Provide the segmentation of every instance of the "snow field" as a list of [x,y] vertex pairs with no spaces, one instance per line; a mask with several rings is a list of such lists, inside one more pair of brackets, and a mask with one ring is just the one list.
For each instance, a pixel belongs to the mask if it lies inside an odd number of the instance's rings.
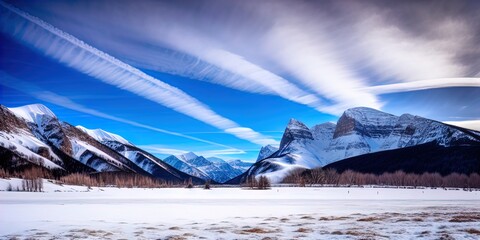
[[[238,188],[215,188],[211,190],[175,188],[153,189],[88,188],[77,186],[60,186],[44,180],[45,192],[36,193],[0,191],[0,238],[8,239],[14,237],[22,238],[49,239],[54,237],[60,239],[82,238],[95,239],[117,239],[121,238],[134,239],[169,239],[263,239],[267,237],[274,239],[356,239],[362,238],[379,239],[414,239],[418,238],[435,239],[448,236],[458,239],[478,239],[480,228],[480,191],[429,189],[344,188],[274,188],[270,190],[245,190]],[[0,179],[0,188],[4,189],[5,183],[18,184],[22,182],[18,179]]]

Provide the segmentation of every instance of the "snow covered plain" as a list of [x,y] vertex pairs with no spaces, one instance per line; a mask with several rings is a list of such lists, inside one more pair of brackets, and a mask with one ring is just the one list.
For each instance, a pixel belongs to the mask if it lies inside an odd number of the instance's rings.
[[[174,188],[164,189],[138,189],[94,188],[89,191],[86,187],[72,186],[61,186],[45,181],[45,192],[37,193],[0,191],[0,239],[7,239],[72,239],[76,238],[97,239],[418,239],[480,239],[480,191],[432,189],[344,188],[274,188],[270,190],[243,190],[239,188],[215,188],[211,190]],[[14,186],[19,184],[20,179],[0,180],[0,189],[6,189],[7,182]]]

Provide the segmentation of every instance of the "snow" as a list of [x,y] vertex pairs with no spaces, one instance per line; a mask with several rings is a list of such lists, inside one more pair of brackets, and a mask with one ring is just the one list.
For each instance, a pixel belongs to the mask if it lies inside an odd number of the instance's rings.
[[5,148],[9,149],[26,159],[30,161],[34,161],[31,159],[38,159],[39,162],[34,162],[35,164],[39,164],[45,167],[52,169],[58,168],[63,169],[63,168],[50,160],[36,153],[41,149],[39,148],[44,148],[48,150],[49,154],[53,159],[53,160],[61,162],[60,158],[54,153],[50,147],[36,138],[30,133],[20,128],[17,133],[10,133],[0,132],[0,145]]
[[[469,142],[478,142],[473,133],[454,128],[436,121],[408,114],[404,114],[399,117],[373,109],[360,107],[347,110],[339,120],[337,124],[329,123],[320,124],[309,129],[302,123],[294,119],[290,120],[283,138],[281,149],[266,159],[273,164],[279,161],[278,165],[282,165],[282,171],[286,169],[293,169],[299,166],[306,168],[322,167],[330,163],[347,158],[380,151],[390,150],[434,142],[442,146],[452,146]],[[265,154],[261,153],[267,150],[263,147],[258,157],[263,159]],[[276,179],[285,174],[282,172],[277,175],[270,173]],[[256,175],[264,173],[255,168]],[[261,160],[254,167],[263,166]],[[290,163],[291,167],[283,166]]]
[[306,125],[301,122],[297,120],[292,118],[291,120],[290,118],[289,124],[288,122],[287,128],[291,130],[304,130],[309,128],[307,127],[306,126]]
[[45,106],[41,104],[32,104],[30,105],[26,105],[21,107],[13,108],[9,108],[9,110],[13,112],[16,116],[24,119],[29,122],[35,123],[38,126],[42,125],[41,124],[43,116],[48,116],[52,118],[56,118],[55,114],[49,109]]
[[[113,169],[116,169],[116,167],[124,167],[124,164],[110,156],[94,146],[93,146],[86,142],[74,138],[70,140],[72,144],[73,157],[77,160],[85,164],[87,164],[87,159],[85,159],[81,156],[87,151],[88,151],[96,156],[106,160],[115,167]],[[94,164],[89,166],[100,172],[104,171],[108,171],[112,170],[112,165],[104,164],[96,165],[98,164]]]
[[88,129],[82,126],[79,125],[75,127],[81,130],[98,141],[103,143],[109,141],[114,141],[127,145],[134,145],[130,143],[124,138],[119,135],[105,131],[101,129]]
[[180,171],[188,174],[192,176],[198,177],[205,180],[210,179],[210,178],[207,173],[206,173],[199,169],[193,166],[188,163],[181,160],[177,157],[173,155],[172,155],[162,160],[166,163]]
[[271,145],[267,145],[263,147],[262,147],[258,154],[257,161],[259,161],[268,157],[274,153],[279,150],[278,148]]
[[[465,229],[479,229],[478,220],[462,222],[450,222],[456,216],[471,216],[474,220],[480,211],[480,191],[429,189],[359,188],[276,188],[269,190],[245,190],[238,188],[215,188],[211,190],[178,188],[144,189],[92,188],[65,185],[61,187],[45,180],[44,185],[47,192],[40,193],[18,192],[0,192],[0,238],[68,239],[77,238],[100,239],[110,238],[143,239],[165,239],[171,237],[191,239],[260,239],[267,238],[292,239],[302,235],[304,239],[320,239],[370,238],[381,239],[385,236],[397,239],[416,239],[423,232],[429,233],[421,238],[438,239],[446,234],[457,239],[477,239],[478,236],[467,233]],[[0,180],[0,187],[8,180]],[[353,235],[354,231],[361,236]]]
[[182,161],[187,162],[189,162],[191,160],[198,158],[198,157],[195,153],[191,152],[190,152],[183,154],[175,156]]

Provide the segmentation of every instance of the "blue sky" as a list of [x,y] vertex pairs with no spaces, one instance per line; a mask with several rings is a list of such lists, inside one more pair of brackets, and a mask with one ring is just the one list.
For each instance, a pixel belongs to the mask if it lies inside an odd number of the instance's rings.
[[411,113],[472,128],[480,128],[480,90],[479,7],[477,2],[448,2],[434,1],[395,3],[391,6],[375,1],[352,1],[292,2],[264,1],[260,3],[249,2],[191,1],[114,1],[15,1],[1,4],[0,53],[0,104],[11,107],[34,103],[46,104],[61,120],[90,128],[100,128],[117,134],[161,157],[188,151],[229,159],[254,160],[262,144],[278,144],[289,118],[296,118],[309,126],[328,121],[336,121],[343,111],[351,107],[366,106],[396,114]]

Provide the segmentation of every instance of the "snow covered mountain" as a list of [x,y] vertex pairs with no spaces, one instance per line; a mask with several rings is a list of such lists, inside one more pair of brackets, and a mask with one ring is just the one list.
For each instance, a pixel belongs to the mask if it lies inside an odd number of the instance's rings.
[[237,159],[235,160],[231,160],[227,161],[228,164],[235,169],[236,169],[243,173],[245,172],[251,167],[253,163],[251,162],[245,162],[241,160]]
[[344,159],[376,152],[405,148],[429,143],[433,143],[444,148],[463,145],[469,145],[478,146],[480,142],[479,132],[452,126],[436,121],[408,114],[397,116],[372,109],[360,107],[346,110],[336,124],[332,123],[325,123],[309,128],[302,123],[294,119],[290,120],[286,128],[280,144],[279,150],[268,157],[255,163],[241,178],[250,175],[257,175],[262,174],[268,176],[273,182],[280,182],[286,174],[296,168],[309,168],[320,167]]
[[276,147],[269,145],[262,147],[257,158],[257,162],[270,156],[277,151],[278,151],[278,147],[277,149]]
[[[161,178],[168,181],[183,181],[191,177],[191,176],[180,171],[168,164],[167,164],[158,158],[139,148],[122,137],[118,135],[99,129],[92,130],[78,125],[77,128],[88,134],[106,146],[128,159],[138,167],[149,174],[154,177]],[[198,179],[193,178],[193,182],[199,182]]]
[[75,127],[65,122],[60,121],[51,110],[41,104],[34,104],[10,109],[0,105],[0,153],[2,158],[1,165],[6,168],[12,168],[27,167],[33,165],[41,166],[51,170],[67,172],[117,172],[138,173],[168,180],[182,181],[191,177],[177,170],[144,151],[136,147],[120,136],[100,130],[90,130],[83,127]]
[[216,182],[222,183],[227,181],[243,173],[245,168],[243,167],[241,162],[234,162],[236,167],[234,167],[227,162],[222,159],[213,157],[207,158],[202,156],[198,156],[192,152],[176,156],[172,155],[164,159],[163,161],[171,165],[179,170],[188,174],[194,176],[207,180],[210,179]]

